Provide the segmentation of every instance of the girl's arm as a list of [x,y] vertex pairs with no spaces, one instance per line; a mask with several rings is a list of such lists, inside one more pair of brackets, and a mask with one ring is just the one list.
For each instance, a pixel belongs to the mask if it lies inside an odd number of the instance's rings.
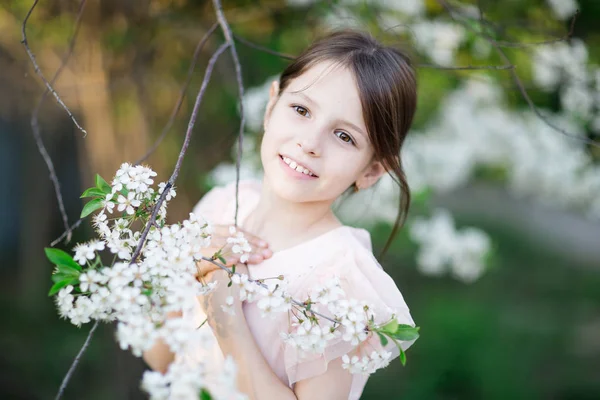
[[308,399],[348,399],[352,380],[351,374],[342,368],[342,360],[338,359],[329,363],[327,372],[316,377],[297,382],[294,391],[280,381],[263,356],[254,339],[244,316],[241,301],[235,292],[233,307],[234,316],[222,310],[221,305],[225,303],[225,298],[236,291],[227,290],[228,279],[226,273],[219,271],[215,271],[211,279],[220,281],[215,291],[202,298],[202,305],[207,314],[209,323],[225,356],[229,355],[234,359],[238,368],[238,389],[253,399],[267,400]]
[[[162,339],[158,339],[150,350],[144,351],[142,357],[150,368],[164,374],[174,359],[174,353],[172,353],[169,347]],[[180,317],[182,313],[178,312],[168,313],[167,318]]]
[[169,366],[174,360],[174,354],[170,350],[169,346],[161,339],[157,339],[155,343],[151,349],[144,352],[142,356],[147,365],[153,370],[160,372],[163,374],[165,374]]

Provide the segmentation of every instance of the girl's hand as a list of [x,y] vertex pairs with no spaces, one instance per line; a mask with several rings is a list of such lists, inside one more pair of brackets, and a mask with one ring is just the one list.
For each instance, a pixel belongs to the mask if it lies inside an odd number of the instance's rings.
[[[231,278],[227,272],[219,269],[210,272],[205,275],[202,280],[206,283],[218,283],[214,290],[204,295],[197,297],[203,310],[208,317],[209,323],[214,329],[218,323],[222,327],[231,323],[237,322],[236,317],[243,315],[239,293],[239,289],[236,285],[228,286]],[[244,264],[236,264],[236,272],[242,274],[248,274],[248,267]]]
[[[225,259],[225,266],[230,268],[235,264],[239,264],[241,255],[232,253],[232,243],[227,243],[228,238],[237,234],[230,234],[229,225],[214,225],[214,229],[211,240],[211,247],[202,250],[203,257],[212,258],[219,252],[221,257]],[[251,247],[250,255],[247,261],[248,264],[258,264],[272,256],[272,252],[269,248],[268,243],[254,235],[249,233],[238,227],[235,232],[242,232]],[[211,272],[221,268],[208,261],[203,260],[196,262],[198,270],[197,278],[201,279]],[[222,263],[217,257],[214,262]]]

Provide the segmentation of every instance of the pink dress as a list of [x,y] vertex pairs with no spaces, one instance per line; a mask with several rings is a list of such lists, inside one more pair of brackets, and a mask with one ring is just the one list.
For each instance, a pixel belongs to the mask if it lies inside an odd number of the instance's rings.
[[[295,246],[274,253],[271,258],[259,264],[249,266],[249,276],[254,279],[273,277],[283,274],[289,281],[288,292],[296,299],[301,301],[306,299],[310,289],[337,275],[348,299],[365,300],[374,306],[377,321],[387,321],[393,312],[400,323],[415,326],[403,297],[393,280],[382,268],[372,253],[370,234],[367,230],[346,226],[341,226]],[[243,308],[246,319],[253,336],[265,359],[282,382],[293,389],[295,382],[316,376],[326,372],[328,362],[344,355],[356,347],[340,338],[332,340],[323,354],[312,354],[302,357],[295,348],[282,340],[280,332],[289,332],[288,313],[281,313],[274,319],[263,317],[255,302],[245,302]],[[217,187],[208,192],[194,208],[193,212],[200,215],[215,224],[233,224],[235,209],[235,181],[223,187]],[[239,186],[239,199],[238,222],[241,226],[258,202],[261,190],[261,182],[257,180],[241,180]],[[212,336],[215,344],[213,350],[209,354],[197,352],[196,356],[211,360],[210,364],[219,367],[223,361],[223,356],[208,324],[200,328],[208,330],[207,335]],[[369,376],[354,373],[349,399],[359,399]],[[375,349],[382,349],[378,337],[374,335],[361,344],[357,355],[369,354]],[[205,316],[198,303],[193,316],[198,324],[205,320]],[[396,358],[400,352],[391,341],[385,349],[392,353],[392,358]],[[414,341],[399,342],[405,351]]]

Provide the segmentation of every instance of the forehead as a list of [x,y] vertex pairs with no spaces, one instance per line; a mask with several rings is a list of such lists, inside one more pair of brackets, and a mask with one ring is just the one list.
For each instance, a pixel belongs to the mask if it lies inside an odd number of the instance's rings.
[[330,112],[335,113],[334,117],[343,117],[351,120],[351,122],[364,126],[362,118],[362,107],[360,99],[359,92],[353,73],[346,67],[342,65],[327,61],[322,61],[312,66],[306,70],[299,76],[293,80],[283,92],[289,95],[299,97],[292,92],[298,91],[309,97],[316,102],[319,108],[326,109]]

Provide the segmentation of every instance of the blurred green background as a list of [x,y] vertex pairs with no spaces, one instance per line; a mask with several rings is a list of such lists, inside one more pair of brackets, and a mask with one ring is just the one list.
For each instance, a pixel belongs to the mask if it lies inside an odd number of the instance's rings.
[[[527,211],[541,206],[516,199],[510,209],[497,212],[492,208],[464,206],[460,194],[441,196],[435,200],[454,210],[458,225],[477,225],[489,233],[497,249],[488,273],[470,286],[447,277],[431,278],[418,273],[414,262],[416,250],[403,231],[381,263],[399,286],[423,335],[409,351],[406,368],[397,361],[370,378],[362,399],[600,399],[600,253],[597,247],[569,249],[539,238],[544,234],[528,228]],[[40,115],[43,139],[55,164],[70,223],[76,222],[83,203],[78,196],[98,172],[108,179],[123,161],[132,162],[145,154],[166,123],[177,99],[196,44],[215,21],[211,1],[187,0],[89,1],[86,6],[74,53],[55,88],[89,132],[85,139],[51,97],[46,101]],[[85,338],[90,325],[78,329],[58,317],[52,299],[47,297],[52,267],[44,257],[43,248],[62,233],[62,223],[48,172],[32,138],[30,115],[43,89],[20,42],[20,26],[32,1],[6,0],[0,6],[0,208],[0,307],[2,314],[0,337],[0,399],[51,399]],[[229,54],[220,58],[203,102],[190,148],[177,184],[178,194],[169,207],[170,221],[182,220],[208,188],[207,174],[223,160],[230,160],[239,125],[235,71]],[[224,9],[235,34],[276,51],[296,55],[318,34],[317,21],[342,2],[331,1],[296,6],[279,1],[225,1]],[[145,398],[138,388],[144,362],[119,349],[114,339],[114,325],[101,325],[66,391],[65,399],[128,399]],[[49,78],[58,67],[73,32],[79,2],[67,0],[42,1],[28,22],[28,40],[43,72]],[[489,18],[504,26],[504,32],[514,40],[530,41],[563,34],[569,25],[551,20],[544,0],[513,1],[480,1]],[[166,181],[174,165],[206,63],[223,38],[218,30],[203,49],[187,96],[170,133],[147,163]],[[419,128],[435,113],[440,99],[472,72],[420,69],[420,106],[414,127]],[[256,86],[283,70],[287,61],[237,42],[246,87]],[[595,0],[582,1],[575,34],[587,43],[591,61],[600,60],[600,3]],[[548,209],[544,215],[553,229],[573,238],[600,234],[600,226],[574,213]],[[354,2],[364,19],[362,25],[388,41],[405,42],[391,30],[385,31],[375,25],[376,9],[363,2]],[[500,80],[513,107],[523,107],[524,101],[515,90],[508,75],[500,72]],[[536,103],[553,110],[559,107],[557,95],[530,89]],[[376,255],[389,235],[390,227],[383,224],[372,230]],[[64,249],[93,235],[88,223],[84,222]],[[429,15],[435,16],[444,13],[435,1],[425,1]],[[527,65],[527,58],[516,50],[510,53],[516,64]],[[470,64],[468,52],[458,52],[457,63]],[[515,223],[504,215],[518,213],[526,216]],[[483,63],[500,64],[493,53]],[[522,70],[526,82],[529,70]]]

